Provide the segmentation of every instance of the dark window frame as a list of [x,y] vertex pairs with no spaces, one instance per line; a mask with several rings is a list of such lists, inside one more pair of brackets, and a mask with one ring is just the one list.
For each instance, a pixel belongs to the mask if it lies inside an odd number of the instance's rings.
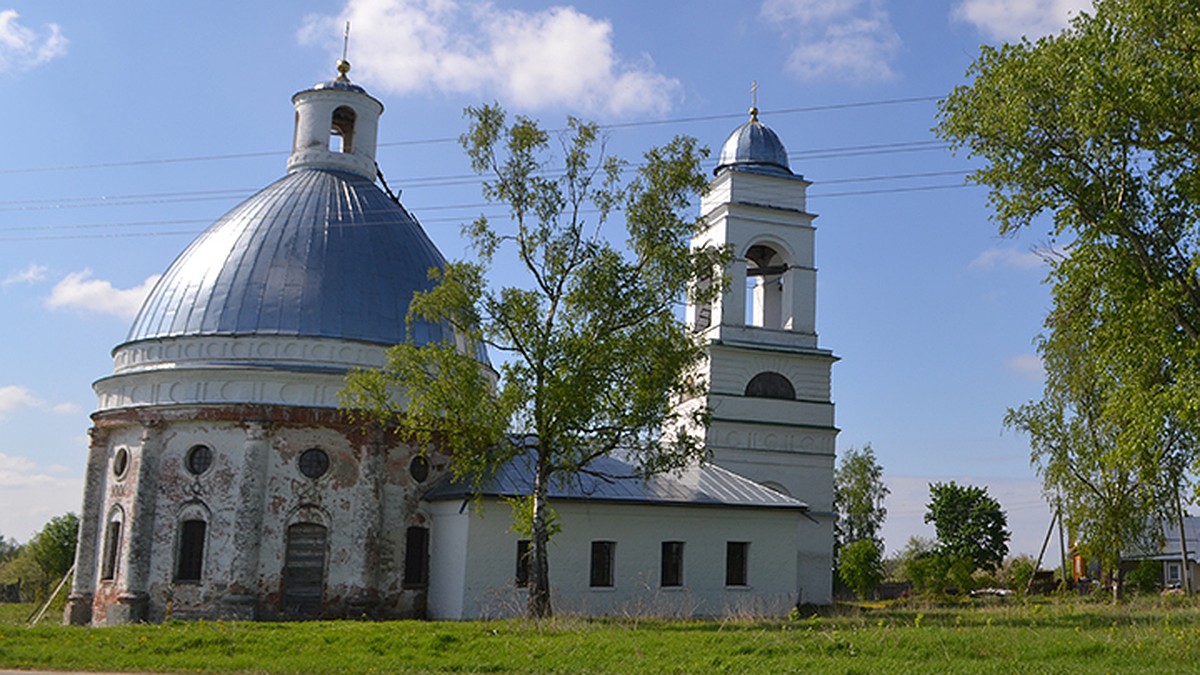
[[111,581],[115,579],[119,570],[119,556],[123,525],[123,519],[111,516],[106,527],[100,578],[103,581]]
[[203,580],[204,563],[207,535],[207,521],[197,518],[193,518],[180,522],[175,575],[175,582],[198,583]]
[[664,588],[682,587],[684,583],[684,541],[663,541],[661,548],[661,563],[660,586]]
[[750,543],[743,541],[728,541],[726,548],[726,569],[725,586],[748,586],[748,564]]
[[615,586],[615,550],[616,542],[607,540],[597,540],[591,542],[589,585],[592,588],[611,588]]
[[530,565],[531,541],[527,539],[522,539],[517,541],[516,568],[514,582],[516,586],[528,586],[530,578]]
[[403,588],[425,588],[429,582],[429,553],[430,533],[429,528],[418,526],[411,526],[406,529],[405,546],[405,556],[402,583]]

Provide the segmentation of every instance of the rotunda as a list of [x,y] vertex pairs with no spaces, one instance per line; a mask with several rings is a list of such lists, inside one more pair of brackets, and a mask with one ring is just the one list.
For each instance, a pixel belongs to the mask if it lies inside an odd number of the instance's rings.
[[66,615],[69,623],[98,625],[181,617],[238,619],[423,615],[428,571],[428,521],[419,496],[444,472],[445,458],[437,452],[424,456],[380,433],[363,432],[338,411],[337,394],[349,369],[382,366],[386,347],[407,340],[422,344],[450,337],[446,325],[404,321],[413,292],[430,288],[428,270],[445,262],[411,213],[376,185],[375,141],[383,105],[348,78],[349,64],[341,60],[337,77],[295,94],[296,128],[286,175],[232,209],[196,238],[171,264],[144,303],[125,341],[113,350],[114,372],[95,383],[99,404],[93,420],[76,575]]

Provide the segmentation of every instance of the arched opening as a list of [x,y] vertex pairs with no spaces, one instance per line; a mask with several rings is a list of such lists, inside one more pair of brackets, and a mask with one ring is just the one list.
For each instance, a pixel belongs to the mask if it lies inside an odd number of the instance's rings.
[[303,522],[288,526],[283,575],[283,614],[289,618],[316,618],[321,612],[326,569],[327,528],[319,524]]
[[794,400],[795,396],[794,386],[786,377],[776,372],[767,371],[755,375],[748,383],[745,389],[745,396],[749,397]]
[[331,123],[330,150],[336,152],[351,153],[353,148],[353,139],[356,114],[353,109],[348,106],[340,106],[333,111]]
[[747,270],[746,274],[747,280],[746,324],[763,328],[784,329],[784,276],[788,269],[787,260],[777,251],[769,246],[760,244],[749,247],[746,253]]
[[103,545],[100,580],[114,580],[118,572],[118,565],[121,546],[124,520],[124,514],[120,507],[114,507],[107,518]]

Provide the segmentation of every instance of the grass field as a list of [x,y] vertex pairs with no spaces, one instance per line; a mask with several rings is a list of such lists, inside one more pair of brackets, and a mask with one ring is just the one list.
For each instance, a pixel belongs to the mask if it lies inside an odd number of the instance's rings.
[[[778,673],[967,672],[971,673],[1200,671],[1200,602],[1166,598],[1113,606],[1082,601],[1022,602],[967,607],[845,608],[830,616],[814,616],[791,621],[679,621],[558,618],[549,621],[437,622],[185,623],[93,629],[52,626],[0,625],[0,668],[275,673],[357,672],[585,672]],[[2,615],[19,622],[31,612],[27,604],[21,612],[10,609]]]

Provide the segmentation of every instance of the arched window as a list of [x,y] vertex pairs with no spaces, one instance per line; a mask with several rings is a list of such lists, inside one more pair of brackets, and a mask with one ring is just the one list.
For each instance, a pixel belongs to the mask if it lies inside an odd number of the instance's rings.
[[429,567],[429,528],[415,526],[407,528],[403,580],[404,587],[413,588],[425,587],[428,583]]
[[187,519],[180,523],[175,580],[183,582],[199,582],[202,577],[207,529],[207,524],[205,520],[197,519]]
[[282,598],[284,615],[290,618],[313,618],[319,615],[322,607],[326,568],[327,528],[318,523],[301,522],[290,525],[287,530],[283,575],[283,587]]
[[120,507],[114,507],[108,517],[105,531],[101,565],[101,580],[114,580],[118,571],[118,563],[121,545],[124,518],[124,514]]
[[745,390],[745,396],[750,397],[795,400],[795,391],[793,385],[786,377],[776,372],[767,371],[754,376],[748,383]]
[[330,150],[346,153],[352,152],[355,121],[356,121],[356,112],[348,106],[340,106],[332,113],[330,144]]
[[746,251],[747,273],[747,309],[746,324],[765,328],[780,329],[784,328],[784,275],[788,269],[787,260],[777,251],[769,246],[759,244],[752,246]]

